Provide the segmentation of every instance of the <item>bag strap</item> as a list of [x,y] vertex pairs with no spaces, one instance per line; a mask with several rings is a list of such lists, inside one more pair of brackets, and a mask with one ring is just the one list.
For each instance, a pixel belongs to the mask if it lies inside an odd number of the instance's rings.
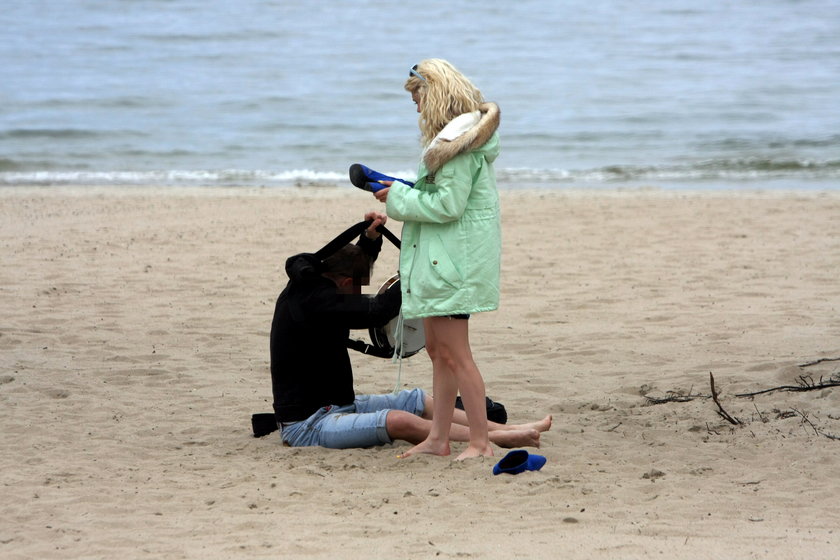
[[348,339],[346,344],[347,348],[351,349],[364,354],[382,358],[392,358],[392,352],[389,352],[367,343],[362,340],[354,339]]
[[401,249],[401,242],[399,238],[398,238],[389,230],[383,225],[380,226],[375,229],[389,240],[398,250]]
[[[367,220],[355,224],[343,232],[314,254],[319,260],[323,260],[337,252],[340,249],[352,241],[371,225],[372,220]],[[401,242],[394,234],[383,225],[375,229],[384,236],[399,249],[401,248]]]

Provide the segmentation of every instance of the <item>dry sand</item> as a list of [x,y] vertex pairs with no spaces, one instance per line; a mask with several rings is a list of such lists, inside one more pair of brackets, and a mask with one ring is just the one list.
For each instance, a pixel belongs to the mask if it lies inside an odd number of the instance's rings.
[[[493,459],[454,462],[440,457],[394,458],[407,444],[352,451],[282,447],[276,434],[257,439],[250,433],[250,414],[271,411],[267,340],[274,301],[285,282],[282,264],[290,253],[316,249],[379,203],[352,188],[301,189],[5,188],[0,191],[0,442],[0,555],[4,558],[555,558],[569,559],[695,558],[834,558],[840,549],[840,494],[838,482],[840,388],[763,394],[751,400],[735,394],[840,377],[840,194],[629,191],[504,192],[503,307],[471,320],[473,348],[491,397],[506,405],[512,423],[554,415],[554,428],[543,435],[540,452],[549,459],[542,471],[492,477]],[[387,392],[393,388],[397,368],[389,361],[353,354],[359,392]],[[402,381],[406,386],[430,386],[429,360],[423,353],[403,362]],[[714,374],[724,410],[743,422],[736,427],[720,417],[710,396],[709,372]],[[373,281],[378,284],[396,270],[396,251],[386,247]],[[688,402],[648,403],[679,393],[698,396]]]

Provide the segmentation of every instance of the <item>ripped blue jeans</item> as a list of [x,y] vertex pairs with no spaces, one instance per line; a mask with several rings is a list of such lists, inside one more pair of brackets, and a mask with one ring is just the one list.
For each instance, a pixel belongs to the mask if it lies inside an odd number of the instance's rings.
[[418,388],[411,390],[404,390],[396,394],[372,395],[357,395],[353,405],[323,407],[307,419],[297,422],[284,424],[281,428],[282,441],[293,447],[318,446],[337,449],[370,447],[392,443],[392,439],[386,431],[386,418],[389,410],[401,410],[420,416],[424,411],[425,392]]

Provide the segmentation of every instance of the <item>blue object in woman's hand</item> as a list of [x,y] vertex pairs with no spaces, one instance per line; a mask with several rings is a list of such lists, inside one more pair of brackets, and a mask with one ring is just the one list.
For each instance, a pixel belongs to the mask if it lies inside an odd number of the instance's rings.
[[370,192],[376,192],[391,185],[395,181],[400,182],[413,188],[414,183],[399,178],[388,176],[373,170],[368,167],[358,163],[353,163],[349,169],[349,177],[352,184],[358,188]]

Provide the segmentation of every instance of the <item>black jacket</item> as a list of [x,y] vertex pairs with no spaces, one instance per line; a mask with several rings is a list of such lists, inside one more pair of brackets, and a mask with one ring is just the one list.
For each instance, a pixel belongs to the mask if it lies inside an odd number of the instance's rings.
[[[272,323],[270,342],[272,384],[275,416],[278,422],[292,422],[306,419],[323,406],[352,404],[355,398],[352,369],[347,347],[349,329],[362,329],[384,325],[398,314],[400,306],[400,290],[396,287],[378,296],[339,294],[334,282],[320,274],[320,262],[314,255],[304,253],[289,258],[285,264],[289,282],[278,298]],[[381,249],[382,239],[371,240],[362,234],[357,244],[375,259]]]

